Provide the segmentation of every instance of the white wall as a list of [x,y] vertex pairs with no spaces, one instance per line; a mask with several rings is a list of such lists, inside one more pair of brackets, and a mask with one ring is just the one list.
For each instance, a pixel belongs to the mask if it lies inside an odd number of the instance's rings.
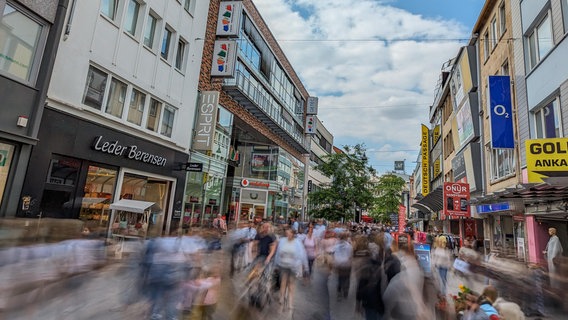
[[[49,106],[117,129],[183,151],[188,151],[193,127],[197,94],[197,89],[203,46],[204,37],[209,4],[208,0],[197,0],[192,14],[188,13],[178,1],[147,0],[141,7],[135,36],[126,33],[123,22],[116,23],[101,14],[98,0],[76,1],[70,33],[62,37],[48,94],[48,102]],[[82,104],[89,64],[94,65],[142,91],[178,109],[171,138],[145,129],[145,125],[138,126]],[[151,51],[143,45],[143,34],[150,9],[161,18],[156,27],[156,36],[154,42],[154,47]],[[160,47],[164,28],[166,23],[175,31],[170,52],[170,58],[167,63],[160,56]],[[188,42],[183,73],[178,70],[173,65],[179,36]],[[123,21],[123,10],[119,9],[117,21]],[[126,0],[120,0],[120,5],[125,8]],[[126,102],[125,112],[129,109]],[[70,8],[67,14],[69,20]]]

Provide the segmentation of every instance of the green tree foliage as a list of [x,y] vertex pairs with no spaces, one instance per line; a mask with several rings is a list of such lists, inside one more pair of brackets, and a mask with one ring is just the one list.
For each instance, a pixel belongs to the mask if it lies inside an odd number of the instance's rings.
[[401,202],[403,189],[406,183],[402,178],[393,174],[385,174],[379,178],[378,182],[374,185],[375,191],[375,198],[374,205],[371,210],[371,214],[373,217],[382,221],[387,221],[389,218],[389,214],[398,212],[398,207]]
[[309,194],[309,199],[314,208],[309,213],[312,217],[324,218],[333,221],[337,221],[343,219],[346,221],[353,220],[356,208],[366,209],[371,207],[373,203],[373,189],[371,180],[376,171],[369,166],[365,153],[365,149],[361,143],[354,146],[344,146],[345,153],[331,154],[323,159],[323,163],[319,165],[315,168],[333,180],[328,184],[320,185],[318,189]]

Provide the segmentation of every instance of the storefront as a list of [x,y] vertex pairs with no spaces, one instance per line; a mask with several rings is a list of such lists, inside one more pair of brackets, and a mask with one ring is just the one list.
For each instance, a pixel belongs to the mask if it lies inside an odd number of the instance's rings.
[[[107,231],[111,225],[120,222],[121,217],[117,214],[116,221],[110,221],[111,214],[110,205],[121,199],[141,200],[154,203],[148,224],[147,236],[156,236],[175,233],[180,223],[185,171],[180,171],[180,165],[187,162],[187,154],[105,127],[46,108],[39,134],[41,140],[33,150],[22,193],[22,197],[17,216],[33,218],[78,219],[83,221],[85,227],[102,232]],[[133,225],[137,225],[138,221],[129,221]]]
[[4,192],[9,185],[8,183],[10,176],[11,169],[15,153],[17,149],[18,145],[9,142],[4,140],[0,139],[0,209],[3,204]]

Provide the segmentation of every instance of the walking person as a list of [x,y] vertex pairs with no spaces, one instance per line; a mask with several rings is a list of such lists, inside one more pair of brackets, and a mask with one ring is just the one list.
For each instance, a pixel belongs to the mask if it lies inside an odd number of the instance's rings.
[[337,300],[340,301],[343,299],[348,297],[350,282],[351,271],[353,256],[353,248],[351,244],[348,240],[348,236],[347,233],[341,233],[339,236],[339,241],[335,245],[334,249],[334,253],[333,266],[338,278],[337,289]]
[[447,241],[445,237],[441,236],[435,238],[434,243],[434,249],[432,252],[432,262],[435,269],[436,269],[439,281],[440,293],[441,296],[445,296],[446,292],[447,279],[447,275],[448,271],[452,265],[451,262],[451,254],[447,247]]
[[317,240],[314,234],[314,227],[311,223],[308,227],[308,231],[304,239],[303,240],[303,244],[307,253],[308,263],[307,277],[311,277],[313,268],[313,265],[316,258],[317,246]]
[[558,281],[559,273],[558,267],[559,263],[559,259],[562,257],[563,251],[560,241],[558,237],[556,228],[549,228],[548,231],[550,238],[543,253],[545,255],[548,265],[548,269],[550,280],[550,284],[552,288],[556,289],[560,289],[560,281]]
[[[280,297],[279,301],[282,306],[282,312],[287,309],[292,309],[292,304],[294,300],[295,286],[297,276],[301,273],[302,268],[308,269],[307,253],[306,253],[303,244],[295,238],[294,233],[290,228],[285,228],[285,237],[280,238],[277,245],[275,257],[275,261],[280,273]],[[285,299],[287,296],[287,306],[285,303]]]

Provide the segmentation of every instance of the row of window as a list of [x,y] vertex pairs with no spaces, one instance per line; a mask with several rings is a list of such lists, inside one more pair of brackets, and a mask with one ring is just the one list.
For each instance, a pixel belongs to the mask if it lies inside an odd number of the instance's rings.
[[83,100],[83,104],[133,124],[171,138],[176,112],[176,108],[160,101],[154,97],[132,86],[97,68],[90,66],[87,77],[86,85]]
[[[173,60],[174,67],[184,73],[188,45],[188,41],[177,35],[175,29],[160,18],[158,14],[149,8],[143,2],[136,0],[101,0],[101,14],[120,26],[121,16],[123,21],[122,26],[124,31],[137,40],[141,38],[144,45],[153,52],[159,47],[159,53],[162,58],[170,63]],[[183,6],[187,12],[192,11],[195,5],[195,0],[183,0]],[[156,41],[160,34],[161,30],[161,42]],[[140,30],[142,25],[145,25],[144,31]],[[120,14],[124,9],[124,15]],[[175,56],[172,54],[175,49]]]

